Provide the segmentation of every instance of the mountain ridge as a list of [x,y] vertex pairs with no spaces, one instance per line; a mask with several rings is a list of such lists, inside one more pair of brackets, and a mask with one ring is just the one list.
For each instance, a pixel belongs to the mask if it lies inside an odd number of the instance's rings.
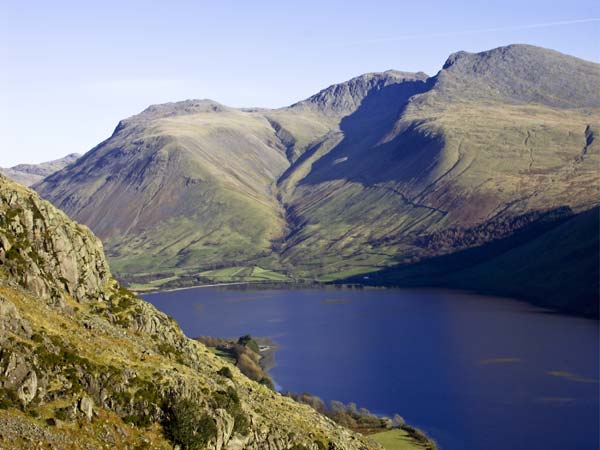
[[62,158],[37,164],[21,164],[8,168],[0,168],[0,173],[24,185],[30,186],[40,181],[47,176],[75,162],[81,155],[77,153],[72,153]]
[[105,240],[113,269],[121,275],[168,274],[189,282],[205,273],[229,267],[255,267],[278,273],[277,279],[327,281],[377,271],[382,268],[462,250],[466,244],[460,240],[435,249],[420,244],[445,230],[478,230],[483,223],[495,231],[476,241],[493,241],[525,225],[519,218],[559,208],[580,212],[598,205],[600,147],[596,138],[600,121],[600,65],[528,45],[513,45],[475,54],[461,52],[450,55],[443,69],[433,76],[395,71],[365,74],[329,87],[287,108],[229,108],[207,99],[149,106],[144,112],[121,122],[112,136],[90,152],[75,165],[53,175],[35,187],[41,194],[82,222],[89,224]]

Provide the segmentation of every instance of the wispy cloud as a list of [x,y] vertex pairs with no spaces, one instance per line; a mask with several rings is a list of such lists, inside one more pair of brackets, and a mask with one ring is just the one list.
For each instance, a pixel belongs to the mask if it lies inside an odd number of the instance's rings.
[[118,79],[94,81],[84,84],[84,88],[99,91],[113,91],[117,92],[122,91],[128,91],[161,89],[179,86],[183,84],[184,80],[174,79],[148,78],[131,78],[127,79]]
[[466,30],[457,30],[445,32],[433,33],[412,34],[392,36],[377,38],[365,39],[357,41],[342,43],[337,44],[340,46],[383,43],[390,42],[437,38],[452,37],[476,34],[523,30],[545,28],[565,26],[589,23],[600,22],[600,18],[583,18],[581,19],[567,20],[548,22],[496,27]]

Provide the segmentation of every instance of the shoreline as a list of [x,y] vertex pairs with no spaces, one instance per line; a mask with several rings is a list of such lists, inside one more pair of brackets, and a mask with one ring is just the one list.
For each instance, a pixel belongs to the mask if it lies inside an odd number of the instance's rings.
[[420,291],[443,291],[471,295],[490,297],[509,300],[527,304],[538,309],[540,313],[552,315],[561,315],[591,320],[600,321],[600,316],[573,311],[541,304],[529,298],[521,296],[508,296],[499,291],[487,289],[471,289],[447,287],[436,285],[427,286],[423,285],[398,285],[386,283],[379,284],[357,283],[316,282],[261,282],[243,281],[241,282],[213,283],[202,285],[192,285],[185,287],[169,288],[165,289],[153,288],[139,290],[129,289],[136,294],[140,296],[204,288],[225,288],[239,286],[246,286],[250,289],[297,289],[374,290],[397,290]]

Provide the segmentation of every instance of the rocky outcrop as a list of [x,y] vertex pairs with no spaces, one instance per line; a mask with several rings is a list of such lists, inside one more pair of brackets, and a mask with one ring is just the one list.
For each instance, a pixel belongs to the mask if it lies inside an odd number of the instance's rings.
[[11,278],[35,295],[45,298],[60,298],[63,292],[82,302],[101,295],[110,278],[110,272],[104,256],[102,246],[87,227],[73,223],[62,213],[40,198],[37,194],[9,181],[0,174],[0,264],[12,274]]

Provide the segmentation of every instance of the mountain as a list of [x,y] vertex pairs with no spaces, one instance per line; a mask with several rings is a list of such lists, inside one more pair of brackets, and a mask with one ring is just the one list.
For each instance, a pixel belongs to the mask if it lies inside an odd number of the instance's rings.
[[0,444],[17,450],[49,446],[56,449],[113,447],[166,449],[170,448],[259,449],[318,449],[363,450],[380,448],[363,437],[337,425],[308,406],[297,403],[242,375],[236,367],[215,355],[199,342],[186,338],[175,321],[120,286],[111,276],[100,242],[87,227],[75,223],[32,191],[0,175]]
[[529,45],[512,45],[474,54],[465,52],[453,53],[436,76],[393,71],[367,74],[327,88],[308,99],[282,109],[232,109],[211,101],[189,101],[155,106],[119,124],[113,135],[75,163],[34,186],[43,196],[92,229],[105,240],[111,265],[119,276],[133,283],[157,286],[189,284],[209,280],[337,280],[453,253],[508,237],[552,210],[569,217],[599,205],[600,65]]
[[526,299],[536,304],[569,313],[598,318],[600,314],[598,301],[600,289],[600,209],[596,207],[578,214],[568,216],[562,211],[550,211],[505,238],[494,240],[483,245],[452,253],[423,260],[415,264],[402,264],[369,274],[367,279],[361,276],[348,278],[347,282],[377,285],[432,287],[436,286],[473,290],[483,293]]
[[8,168],[0,168],[0,173],[18,182],[27,186],[30,186],[42,180],[49,175],[75,162],[81,155],[76,153],[73,153],[59,159],[37,164],[21,164]]

